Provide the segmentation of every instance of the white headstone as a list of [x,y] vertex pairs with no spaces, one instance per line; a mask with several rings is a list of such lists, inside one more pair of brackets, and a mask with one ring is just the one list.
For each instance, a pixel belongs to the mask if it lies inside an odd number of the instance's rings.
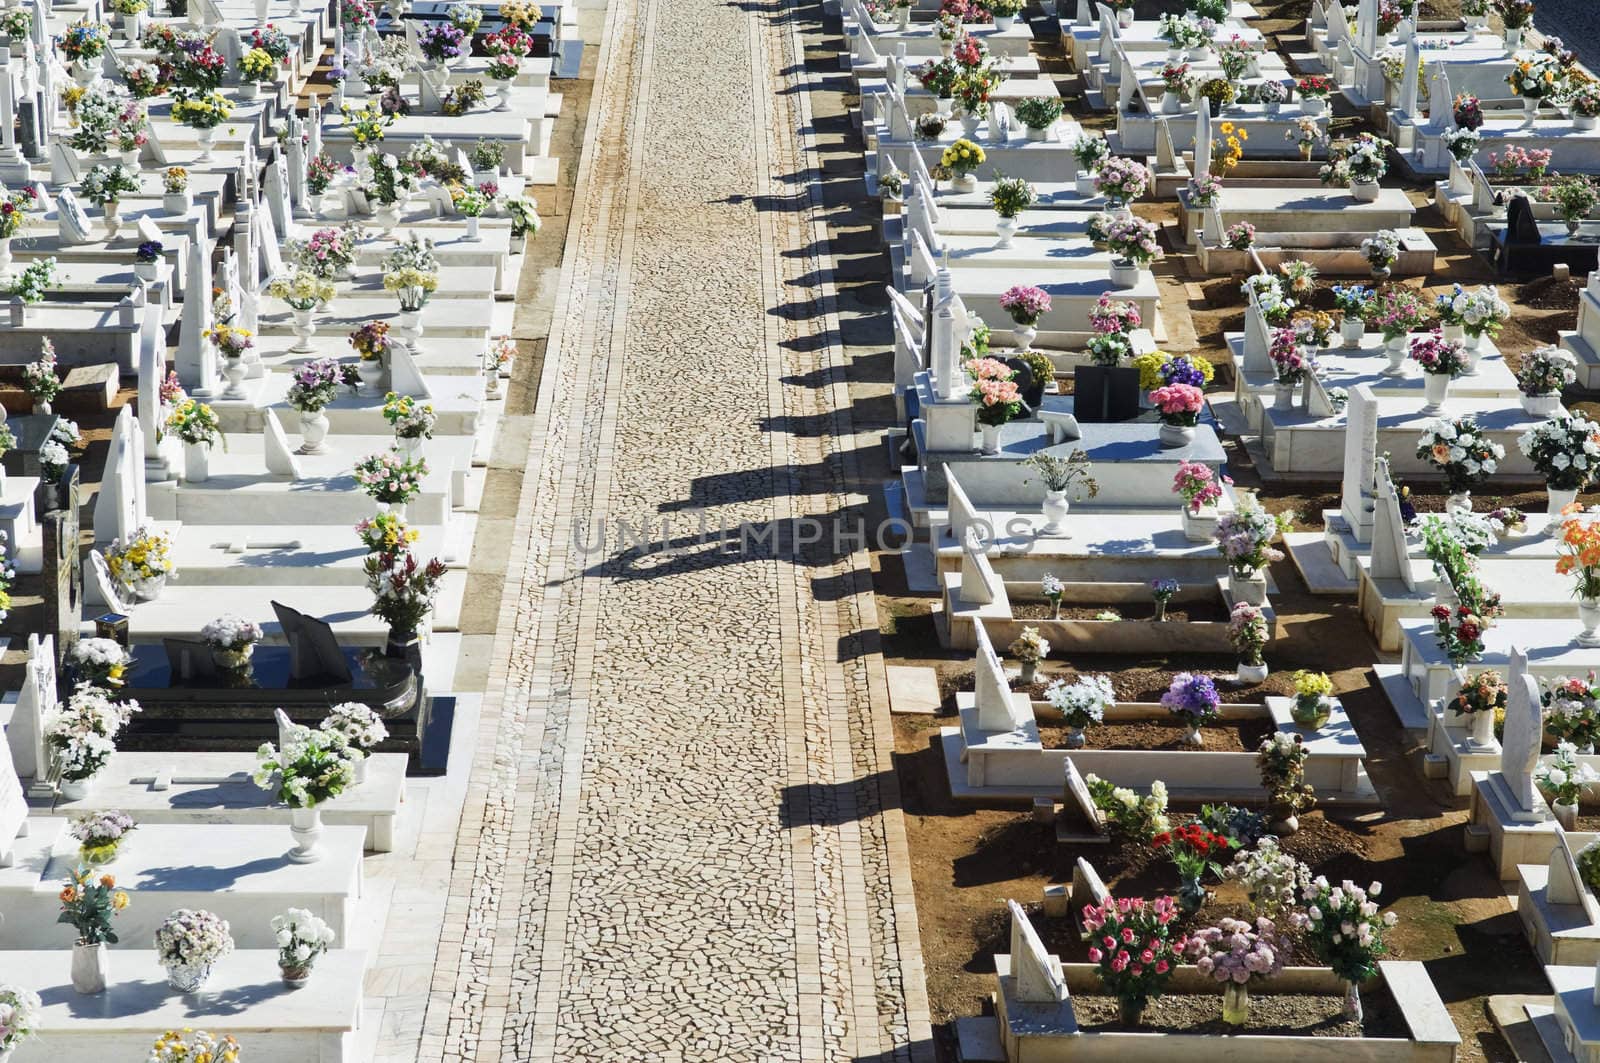
[[27,833],[28,806],[15,768],[8,758],[0,757],[0,868],[13,866],[15,862],[15,840]]
[[278,744],[280,751],[287,746],[297,727],[282,709],[278,707],[274,714],[278,729]]
[[1374,465],[1377,455],[1377,414],[1376,399],[1369,384],[1361,384],[1350,391],[1346,411],[1345,445],[1341,497],[1341,513],[1359,544],[1372,542],[1374,519]]
[[403,343],[391,344],[390,357],[390,387],[395,393],[421,400],[427,400],[433,398],[408,346]]
[[147,481],[161,482],[170,478],[171,472],[169,465],[163,456],[158,438],[161,415],[159,388],[164,378],[166,367],[164,347],[153,345],[141,347],[139,364],[137,405],[138,417],[144,440],[144,474]]
[[1243,370],[1250,373],[1275,372],[1270,356],[1271,336],[1272,331],[1260,309],[1255,292],[1251,290],[1247,293],[1244,320],[1245,326],[1243,340]]
[[275,411],[270,407],[264,410],[264,448],[267,471],[273,475],[289,477],[297,482],[303,478],[299,464],[289,444],[285,433]]
[[1212,133],[1210,115],[1208,106],[1197,106],[1194,149],[1194,177],[1210,172]]
[[[280,152],[271,165],[266,167],[264,197],[267,208],[271,211],[274,227],[279,233],[288,234],[292,232],[293,210],[290,195],[289,173],[286,156]],[[408,26],[415,20],[407,20]]]
[[[16,775],[42,781],[48,772],[49,762],[42,730],[42,714],[55,705],[58,697],[53,637],[30,632],[28,636],[28,655],[22,685],[18,693],[11,720],[5,730],[10,756]],[[0,848],[9,835],[0,828]]]
[[1070,756],[1064,761],[1063,808],[1075,809],[1079,816],[1097,833],[1104,833],[1104,823],[1102,814],[1095,804],[1084,780]]
[[1370,572],[1373,579],[1400,579],[1411,592],[1416,589],[1410,561],[1404,521],[1401,514],[1398,492],[1392,480],[1386,458],[1377,458],[1374,464],[1374,481],[1375,505]]
[[1004,733],[1018,730],[1026,724],[1017,705],[1018,700],[1026,701],[1026,696],[1017,696],[1012,694],[1001,663],[981,622],[975,622],[977,645],[975,660],[975,702],[978,728],[982,731]]
[[956,477],[954,470],[946,463],[945,471],[948,487],[947,511],[948,515],[948,527],[956,543],[964,542],[968,532],[972,531],[981,539],[987,539],[993,530],[983,521]]
[[75,150],[63,140],[56,140],[51,142],[49,149],[51,182],[58,187],[76,183],[80,176],[80,165]]
[[1058,959],[1049,955],[1020,905],[1015,900],[1008,900],[1011,922],[1011,972],[1015,982],[1015,992],[1018,1000],[1025,1003],[1043,1003],[1056,1004],[1069,998],[1068,988]]
[[963,603],[977,605],[996,605],[1004,598],[1005,592],[1003,584],[994,572],[984,547],[978,539],[976,531],[969,528],[961,541],[963,550],[959,593]]
[[1401,83],[1398,87],[1398,111],[1414,120],[1418,113],[1418,81],[1421,62],[1419,41],[1413,35],[1407,43]]
[[126,614],[132,610],[132,605],[123,599],[103,554],[97,549],[91,549],[89,556],[89,564],[85,571],[85,595],[90,604],[101,605],[114,612]]
[[87,243],[93,239],[91,222],[70,188],[61,188],[56,197],[56,207],[60,240],[67,245],[75,245]]
[[212,275],[210,259],[210,241],[204,237],[202,219],[191,216],[187,221],[189,248],[179,339],[175,360],[177,373],[185,388],[196,394],[208,394],[217,388],[217,370],[215,350],[204,334],[213,325],[212,304]]
[[1447,66],[1442,62],[1435,62],[1429,81],[1429,109],[1428,116],[1430,125],[1442,129],[1455,128],[1453,100]]
[[1172,136],[1169,119],[1163,116],[1156,118],[1156,173],[1161,174],[1172,174],[1181,172],[1180,160]]
[[1377,49],[1378,29],[1377,25],[1378,13],[1378,0],[1359,0],[1357,11],[1357,42],[1361,50],[1369,59],[1373,57]]
[[94,517],[95,542],[107,542],[130,535],[140,526],[142,514],[138,507],[138,495],[132,488],[129,475],[135,468],[142,483],[144,459],[143,451],[134,452],[132,446],[137,426],[130,406],[124,405],[115,420],[108,448],[101,488],[96,501]]
[[1508,695],[1502,741],[1501,773],[1516,807],[1513,811],[1532,815],[1542,807],[1542,801],[1535,790],[1533,775],[1540,753],[1543,725],[1540,696],[1535,679],[1528,672],[1528,657],[1520,647],[1512,646],[1508,655]]
[[1053,445],[1082,439],[1081,429],[1075,415],[1061,411],[1040,410],[1037,415],[1044,426],[1049,443]]

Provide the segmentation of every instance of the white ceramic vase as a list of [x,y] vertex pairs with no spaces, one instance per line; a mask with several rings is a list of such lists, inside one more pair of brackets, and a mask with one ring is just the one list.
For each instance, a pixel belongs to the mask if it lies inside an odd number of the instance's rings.
[[1265,573],[1257,572],[1242,576],[1230,570],[1228,581],[1229,592],[1235,604],[1243,602],[1260,607],[1265,604],[1267,595],[1267,585]]
[[290,831],[295,845],[286,855],[287,860],[297,863],[308,863],[318,861],[322,856],[320,841],[323,831],[320,808],[315,806],[308,808],[295,808],[291,810],[291,824]]
[[89,944],[77,943],[73,946],[71,961],[71,978],[73,989],[80,994],[98,994],[106,989],[109,976],[109,965],[107,948],[104,943]]
[[1000,439],[1001,425],[979,425],[982,443],[981,444],[982,454],[998,454],[1000,449]]
[[302,442],[299,452],[303,454],[320,454],[326,452],[325,440],[329,430],[329,420],[325,412],[318,410],[316,411],[302,411],[300,415],[300,423]]
[[1600,599],[1586,598],[1579,601],[1579,613],[1582,630],[1576,640],[1578,645],[1586,647],[1600,646],[1600,636],[1596,632],[1596,628],[1600,626]]
[[1340,337],[1345,348],[1355,348],[1359,346],[1364,334],[1364,322],[1360,317],[1347,314],[1341,319],[1340,328]]
[[1039,530],[1040,534],[1059,536],[1062,530],[1062,524],[1069,512],[1070,504],[1064,491],[1047,491],[1042,506],[1042,512],[1045,519]]
[[297,340],[296,344],[289,349],[294,353],[309,353],[314,349],[311,341],[316,331],[313,309],[292,308],[293,320],[293,330]]
[[1424,373],[1425,404],[1420,411],[1424,414],[1436,414],[1443,410],[1451,382],[1451,375],[1447,373]]
[[190,483],[205,483],[209,478],[209,460],[210,448],[208,444],[184,442],[185,480]]

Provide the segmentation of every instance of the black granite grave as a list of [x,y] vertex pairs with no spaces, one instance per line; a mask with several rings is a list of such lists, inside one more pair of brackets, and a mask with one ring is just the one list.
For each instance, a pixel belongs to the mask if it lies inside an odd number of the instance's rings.
[[1140,416],[1139,371],[1131,367],[1111,367],[1092,365],[1080,365],[1074,369],[1074,392],[1072,413],[1082,423],[1112,423],[1132,420]]
[[1535,219],[1527,198],[1520,195],[1511,200],[1507,209],[1507,225],[1505,229],[1491,231],[1491,262],[1501,275],[1536,275],[1548,273],[1555,264],[1566,264],[1576,273],[1586,273],[1595,269],[1600,258],[1600,228],[1591,225],[1580,228],[1577,233],[1569,233],[1565,222],[1540,222]]

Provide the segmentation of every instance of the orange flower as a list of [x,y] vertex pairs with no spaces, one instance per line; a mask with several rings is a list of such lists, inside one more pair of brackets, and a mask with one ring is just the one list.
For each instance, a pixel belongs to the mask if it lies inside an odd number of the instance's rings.
[[64,903],[71,903],[77,900],[77,892],[74,886],[68,885],[62,889],[59,895],[60,900]]
[[100,879],[100,885],[108,889],[115,887],[115,878],[111,875],[107,874],[102,876]]

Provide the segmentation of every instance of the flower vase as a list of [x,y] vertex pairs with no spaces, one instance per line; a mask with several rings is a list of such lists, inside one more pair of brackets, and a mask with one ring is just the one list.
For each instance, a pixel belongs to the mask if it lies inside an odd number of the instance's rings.
[[1596,628],[1600,626],[1600,599],[1584,598],[1579,601],[1579,613],[1582,631],[1576,639],[1578,645],[1586,647],[1600,646],[1600,635],[1596,635]]
[[11,237],[0,238],[0,279],[10,278],[13,259]]
[[1134,10],[1130,7],[1117,10],[1117,24],[1120,29],[1128,29],[1133,25],[1134,15]]
[[94,780],[92,775],[79,779],[70,779],[62,778],[59,782],[58,786],[60,797],[65,800],[74,801],[83,800],[88,797],[93,787]]
[[367,753],[358,760],[354,762],[353,771],[353,777],[354,785],[360,785],[366,782],[367,776],[367,768],[371,755]]
[[1181,425],[1164,423],[1160,426],[1158,437],[1161,447],[1168,449],[1177,449],[1187,447],[1193,442],[1195,434],[1195,427],[1191,425]]
[[302,443],[298,453],[307,454],[320,454],[326,452],[325,440],[329,431],[329,419],[322,410],[301,411],[300,424]]
[[106,989],[109,973],[108,953],[105,943],[88,944],[80,942],[74,944],[71,959],[71,981],[74,990],[81,994],[98,994]]
[[1200,725],[1196,723],[1191,723],[1186,726],[1185,734],[1183,740],[1184,744],[1196,748],[1203,748],[1204,744],[1204,740]]
[[302,986],[309,980],[312,969],[309,964],[303,965],[291,966],[280,964],[280,973],[283,983],[291,988],[298,988]]
[[954,42],[942,40],[939,43],[939,49],[941,58],[946,59],[952,58],[954,49]]
[[1065,740],[1064,739],[1066,748],[1075,749],[1083,748],[1086,744],[1086,740],[1084,728],[1080,727],[1075,727],[1068,725]]
[[1038,332],[1037,328],[1033,325],[1015,325],[1012,330],[1012,334],[1015,349],[1020,352],[1024,352],[1030,350]]
[[1547,512],[1550,518],[1548,529],[1553,535],[1559,528],[1558,515],[1569,506],[1575,503],[1578,493],[1577,489],[1560,489],[1547,486]]
[[1525,117],[1530,124],[1537,119],[1537,114],[1541,101],[1539,98],[1524,98],[1523,103]]
[[114,240],[120,228],[121,221],[120,214],[120,201],[113,199],[106,202],[102,208],[104,224],[108,240]]
[[1000,450],[1000,439],[1001,425],[980,425],[982,444],[981,448],[983,454],[998,454]]
[[1553,393],[1544,395],[1519,395],[1519,401],[1522,409],[1531,415],[1542,417],[1547,417],[1557,412],[1562,400],[1560,393]]
[[1131,288],[1137,285],[1139,277],[1139,268],[1136,262],[1131,259],[1112,257],[1110,264],[1110,281],[1119,288]]
[[1180,509],[1185,539],[1190,542],[1211,542],[1219,519],[1219,512],[1215,505],[1202,506],[1197,510],[1185,504]]
[[1049,138],[1049,127],[1038,127],[1028,126],[1026,129],[1026,139],[1031,142],[1046,142]]
[[1120,999],[1119,1004],[1119,1017],[1122,1024],[1129,1026],[1137,1026],[1141,1024],[1142,1017],[1146,1002],[1142,999]]
[[380,507],[380,512],[387,512],[403,522],[407,520],[407,503],[403,502],[391,502],[389,503],[379,503]]
[[1264,663],[1251,665],[1241,661],[1236,665],[1236,681],[1243,684],[1258,684],[1265,681],[1269,673],[1269,666]]
[[1301,97],[1300,104],[1302,113],[1314,116],[1323,114],[1327,103],[1322,97]]
[[1037,668],[1038,662],[1033,660],[1023,660],[1020,664],[1019,682],[1025,686],[1031,686],[1036,680]]
[[1464,510],[1470,513],[1472,509],[1470,491],[1451,492],[1447,497],[1446,511]]
[[307,808],[295,808],[291,810],[291,824],[290,831],[294,841],[294,847],[286,855],[287,859],[296,863],[308,863],[318,861],[321,857],[320,841],[323,831],[320,808],[314,806]]
[[215,127],[208,127],[197,130],[197,135],[200,152],[196,160],[203,162],[211,160],[216,134]]
[[181,192],[164,192],[162,201],[164,211],[170,215],[183,216],[188,214],[193,205],[192,192],[187,189]]
[[1345,981],[1344,988],[1343,1016],[1348,1020],[1353,1020],[1359,1024],[1364,1019],[1359,984],[1352,981]]
[[163,591],[167,577],[165,572],[154,575],[130,580],[127,584],[127,589],[135,601],[144,602],[157,600]]
[[1311,699],[1303,699],[1297,696],[1291,707],[1291,717],[1296,724],[1302,728],[1315,731],[1326,724],[1331,714],[1331,702],[1325,697],[1318,697]]
[[1579,813],[1579,807],[1577,803],[1568,804],[1557,802],[1551,802],[1551,809],[1559,826],[1566,831],[1575,831],[1577,827],[1577,821]]
[[1203,885],[1198,877],[1188,878],[1181,879],[1177,892],[1177,898],[1180,910],[1189,914],[1196,912],[1205,904],[1207,893]]
[[998,32],[1004,32],[1009,30],[1013,27],[1016,16],[1009,16],[993,15],[993,21],[995,28]]
[[903,32],[909,30],[911,23],[911,17],[912,13],[911,9],[908,5],[907,7],[899,7],[895,9],[895,26],[898,31]]
[[361,359],[357,364],[357,372],[361,382],[358,389],[358,395],[369,398],[381,396],[380,385],[384,376],[384,368],[381,359]]
[[379,204],[374,210],[374,218],[378,225],[386,234],[390,232],[398,225],[400,218],[400,211],[398,205],[394,203]]
[[1160,110],[1162,114],[1169,115],[1181,113],[1181,100],[1177,94],[1169,90],[1163,92],[1160,102]]
[[409,460],[415,457],[422,448],[423,440],[421,436],[397,436],[394,448],[400,455]]
[[194,993],[201,989],[209,978],[211,973],[211,964],[191,964],[177,963],[166,966],[167,979],[170,987],[184,994]]
[[259,98],[260,94],[260,82],[255,80],[246,80],[241,82],[238,88],[238,95],[241,100],[253,100]]
[[401,338],[414,353],[416,344],[422,334],[423,330],[420,319],[422,311],[420,306],[414,309],[408,309],[403,304],[397,316],[396,325]]
[[242,399],[247,397],[243,384],[247,371],[242,354],[225,356],[222,371],[227,383],[221,397],[229,399]]
[[1314,150],[1314,144],[1306,142],[1302,142],[1297,145],[1301,160],[1307,162],[1311,161]]
[[246,643],[242,648],[236,649],[213,647],[212,652],[212,658],[217,667],[227,670],[240,671],[247,668],[253,656],[254,643]]
[[1420,412],[1424,414],[1436,414],[1442,411],[1447,397],[1452,378],[1450,373],[1424,373],[1425,403]]
[[1248,1021],[1249,1007],[1249,982],[1239,983],[1231,980],[1224,985],[1222,1012],[1222,1018],[1225,1023],[1241,1027]]
[[1012,241],[1018,229],[1018,223],[1016,218],[1002,217],[997,218],[995,226],[998,238],[997,247],[1007,248],[1012,246]]
[[1062,523],[1068,514],[1070,504],[1067,499],[1065,491],[1047,491],[1042,506],[1042,512],[1045,520],[1038,530],[1042,535],[1059,535],[1062,531]]
[[203,483],[209,479],[209,443],[184,442],[185,480],[190,483]]
[[1382,370],[1380,375],[1391,377],[1406,376],[1405,363],[1407,354],[1406,347],[1407,336],[1385,338],[1385,354],[1388,359],[1388,365]]
[[72,61],[72,78],[79,86],[89,86],[101,74],[101,60],[83,60]]
[[1374,202],[1378,198],[1380,187],[1376,181],[1352,181],[1350,185],[1350,194],[1357,202]]
[[481,218],[476,216],[470,216],[465,219],[465,229],[466,227],[465,239],[469,241],[477,241],[481,240]]
[[982,117],[964,112],[960,115],[960,121],[964,137],[968,139],[976,139],[982,124]]
[[293,330],[297,340],[296,344],[289,349],[293,353],[308,353],[314,350],[311,340],[316,331],[313,309],[293,308]]
[[1347,315],[1341,320],[1339,331],[1342,343],[1345,348],[1350,349],[1358,347],[1363,337],[1365,327],[1364,322],[1359,316]]
[[159,275],[159,261],[157,262],[135,262],[134,267],[135,277],[144,282],[153,282],[157,280]]
[[1081,196],[1096,196],[1095,176],[1091,171],[1081,169],[1077,172],[1074,182],[1074,188],[1076,193]]
[[1294,384],[1279,381],[1274,383],[1273,392],[1273,409],[1281,411],[1288,411],[1293,405]]
[[1494,711],[1478,711],[1470,714],[1468,746],[1477,751],[1497,750],[1498,746],[1494,736]]
[[134,148],[120,151],[119,156],[119,161],[124,167],[135,168],[139,165],[140,151],[138,148]]
[[118,855],[122,843],[122,839],[101,845],[93,846],[86,844],[80,846],[79,853],[79,859],[82,864],[92,867],[100,867],[114,862]]
[[1228,590],[1234,604],[1246,603],[1260,607],[1265,604],[1267,593],[1266,573],[1259,571],[1243,574],[1230,570],[1228,578]]
[[491,400],[501,398],[500,383],[500,372],[498,368],[486,368],[484,372],[485,382],[485,397]]

